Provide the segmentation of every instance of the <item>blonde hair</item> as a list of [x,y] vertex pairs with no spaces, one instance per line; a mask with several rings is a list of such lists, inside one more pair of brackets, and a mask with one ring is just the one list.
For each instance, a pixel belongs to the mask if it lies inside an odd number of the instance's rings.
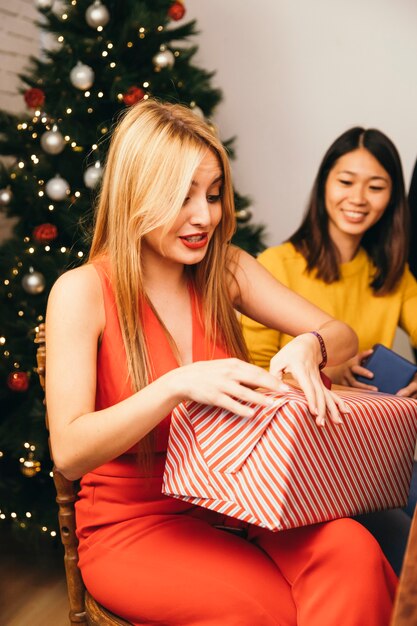
[[149,99],[131,107],[121,118],[114,131],[108,153],[96,212],[95,229],[90,254],[90,261],[103,256],[109,260],[112,282],[126,355],[129,374],[135,391],[147,385],[150,379],[150,369],[141,319],[141,305],[145,297],[141,259],[142,237],[159,226],[167,231],[179,213],[189,190],[195,171],[208,149],[218,158],[224,178],[222,194],[222,217],[209,244],[205,258],[198,264],[188,268],[195,289],[202,301],[207,340],[211,342],[220,341],[231,355],[248,358],[238,321],[229,297],[230,265],[229,243],[236,226],[230,166],[224,147],[209,126],[186,107]]

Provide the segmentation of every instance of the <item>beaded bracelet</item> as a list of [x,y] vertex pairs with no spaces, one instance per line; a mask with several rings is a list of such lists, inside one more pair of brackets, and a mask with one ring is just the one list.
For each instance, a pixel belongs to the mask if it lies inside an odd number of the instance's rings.
[[322,336],[316,331],[309,331],[316,336],[319,342],[321,351],[322,360],[320,364],[319,365],[319,369],[321,370],[325,368],[327,363],[327,352],[325,344]]

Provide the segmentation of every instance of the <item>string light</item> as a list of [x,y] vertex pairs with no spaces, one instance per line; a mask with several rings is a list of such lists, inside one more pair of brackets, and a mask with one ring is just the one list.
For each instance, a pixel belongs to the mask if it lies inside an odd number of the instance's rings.
[[71,114],[72,112],[72,110],[69,106],[66,110],[67,115],[68,114]]
[[114,62],[112,62],[108,65],[110,65],[110,69],[111,67],[112,69],[116,67],[116,63]]
[[46,245],[44,249],[45,249],[46,252],[49,252],[51,249],[49,245]]
[[43,197],[44,195],[44,193],[41,189],[38,193],[39,198],[40,197]]
[[1,336],[0,339],[0,345],[4,345],[6,342],[6,338],[3,336]]
[[111,49],[113,48],[113,43],[111,42],[110,41],[107,45],[108,48]]
[[23,161],[21,161],[18,163],[18,167],[21,169],[23,169],[25,165]]
[[98,95],[98,98],[102,98],[104,96],[103,92],[99,91],[97,95]]
[[81,195],[80,191],[77,191],[74,193],[75,197],[79,198]]
[[28,250],[29,253],[32,254],[36,251],[35,250],[33,247],[30,247]]
[[102,56],[105,57],[109,56],[108,55],[108,50],[107,52],[106,50],[102,52]]
[[133,42],[129,41],[127,44],[128,49],[129,48],[132,48],[133,46]]
[[67,250],[68,249],[64,246],[60,248],[61,253],[65,253]]
[[90,91],[85,91],[84,94],[85,97],[89,97],[90,95]]
[[64,38],[61,34],[57,39],[59,43],[63,43],[64,39]]

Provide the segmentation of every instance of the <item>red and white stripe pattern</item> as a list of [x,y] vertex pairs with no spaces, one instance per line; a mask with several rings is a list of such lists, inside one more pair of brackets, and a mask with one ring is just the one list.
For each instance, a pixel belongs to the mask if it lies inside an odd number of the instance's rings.
[[221,409],[191,402],[180,405],[173,411],[163,487],[164,493],[271,530],[282,530],[370,511],[406,505],[409,488],[417,430],[417,400],[387,395],[353,391],[338,392],[352,412],[343,416],[344,424],[339,426],[328,421],[324,428],[317,427],[308,409],[304,394],[294,389],[284,396],[269,393],[276,401],[272,407],[259,407],[253,418],[242,418]]

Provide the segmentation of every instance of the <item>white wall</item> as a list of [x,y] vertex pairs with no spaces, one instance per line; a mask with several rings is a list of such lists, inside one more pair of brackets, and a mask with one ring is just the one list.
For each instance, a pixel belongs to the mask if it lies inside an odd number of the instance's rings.
[[33,21],[39,18],[39,14],[35,8],[33,0],[0,0],[0,108],[15,112],[27,110],[22,95],[18,94],[20,83],[18,75],[27,65],[29,55],[39,52],[39,32]]
[[[27,65],[30,54],[36,55],[39,50],[39,32],[33,22],[39,15],[35,8],[32,0],[0,0],[0,109],[15,112],[27,112],[23,97],[18,91],[20,84],[18,75]],[[7,220],[4,213],[0,211],[0,242],[11,235],[12,220]]]
[[201,32],[197,40],[199,47],[197,61],[201,66],[217,71],[214,83],[222,88],[225,97],[215,116],[223,137],[237,136],[237,159],[233,165],[237,189],[252,196],[257,221],[267,224],[269,244],[278,243],[290,235],[299,223],[319,162],[330,143],[345,130],[353,125],[375,126],[387,133],[401,152],[407,183],[410,178],[417,150],[417,2],[412,0],[264,0],[245,2],[241,0],[186,0],[188,18],[196,18]]
[[[224,138],[236,135],[237,158],[233,166],[237,189],[253,198],[254,220],[267,226],[267,245],[277,244],[290,235],[299,224],[319,162],[330,143],[340,134],[353,125],[374,126],[385,132],[394,141],[402,156],[405,178],[408,186],[417,152],[417,0],[261,0],[257,2],[237,0],[186,0],[187,18],[196,18],[199,29],[197,62],[206,69],[216,70],[215,84],[222,88],[225,97],[214,117]],[[411,351],[405,335],[400,332],[394,347],[410,359]]]

